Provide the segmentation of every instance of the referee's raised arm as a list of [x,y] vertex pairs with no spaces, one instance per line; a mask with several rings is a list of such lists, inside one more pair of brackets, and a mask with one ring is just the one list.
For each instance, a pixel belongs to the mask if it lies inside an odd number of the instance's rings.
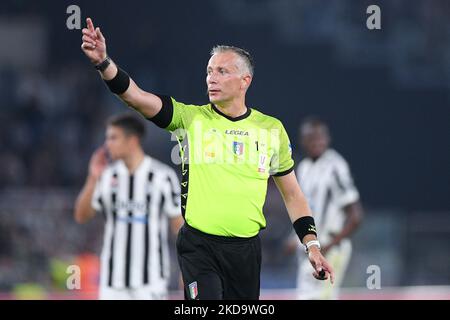
[[111,91],[116,94],[128,105],[147,118],[153,118],[162,108],[162,100],[157,96],[148,92],[144,91],[137,86],[135,82],[108,57],[106,49],[106,41],[99,27],[95,28],[91,18],[86,18],[87,27],[82,29],[82,43],[81,48],[91,62],[100,73],[103,79]]

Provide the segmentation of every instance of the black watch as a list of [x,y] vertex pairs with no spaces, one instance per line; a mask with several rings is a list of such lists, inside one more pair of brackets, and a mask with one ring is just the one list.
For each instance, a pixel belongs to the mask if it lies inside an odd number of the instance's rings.
[[110,65],[111,59],[107,56],[104,61],[94,66],[96,70],[100,71],[101,72],[102,72]]

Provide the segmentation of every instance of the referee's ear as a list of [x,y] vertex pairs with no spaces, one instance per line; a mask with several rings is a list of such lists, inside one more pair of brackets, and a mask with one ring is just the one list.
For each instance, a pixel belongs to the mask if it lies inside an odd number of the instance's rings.
[[249,74],[247,74],[242,77],[242,83],[241,88],[247,90],[249,87],[252,81],[252,76]]

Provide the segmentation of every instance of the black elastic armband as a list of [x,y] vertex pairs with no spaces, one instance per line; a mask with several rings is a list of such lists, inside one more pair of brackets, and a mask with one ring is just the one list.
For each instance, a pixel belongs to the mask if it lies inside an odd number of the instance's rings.
[[160,111],[153,117],[151,118],[146,118],[156,124],[159,128],[164,128],[168,127],[172,120],[174,110],[172,100],[169,96],[164,95],[154,94],[157,96],[161,99],[162,103],[162,107]]
[[314,220],[315,219],[311,216],[305,216],[296,220],[293,224],[293,226],[301,242],[302,242],[304,237],[309,234],[314,234],[317,238],[316,228]]
[[124,93],[128,88],[130,83],[130,78],[128,74],[120,68],[118,66],[118,71],[116,75],[113,79],[109,80],[104,80],[104,81],[110,90],[112,92],[115,94],[120,95]]

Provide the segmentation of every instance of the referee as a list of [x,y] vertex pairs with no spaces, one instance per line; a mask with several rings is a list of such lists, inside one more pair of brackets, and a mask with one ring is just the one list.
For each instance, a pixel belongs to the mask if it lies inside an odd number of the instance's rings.
[[92,20],[87,18],[87,27],[82,30],[82,50],[99,72],[109,89],[128,105],[158,126],[175,133],[182,148],[182,176],[181,205],[185,223],[178,236],[177,243],[178,259],[183,278],[186,299],[258,299],[260,290],[261,249],[258,232],[267,226],[262,210],[265,199],[268,178],[272,176],[283,198],[294,228],[304,246],[314,270],[314,277],[322,280],[334,278],[333,270],[320,252],[314,221],[306,200],[296,180],[288,135],[280,121],[245,105],[245,96],[253,77],[253,64],[250,55],[242,49],[228,46],[218,46],[213,49],[207,67],[206,82],[210,103],[202,106],[183,104],[172,97],[150,93],[139,88],[135,82],[107,56],[105,39],[99,28],[94,28]]

